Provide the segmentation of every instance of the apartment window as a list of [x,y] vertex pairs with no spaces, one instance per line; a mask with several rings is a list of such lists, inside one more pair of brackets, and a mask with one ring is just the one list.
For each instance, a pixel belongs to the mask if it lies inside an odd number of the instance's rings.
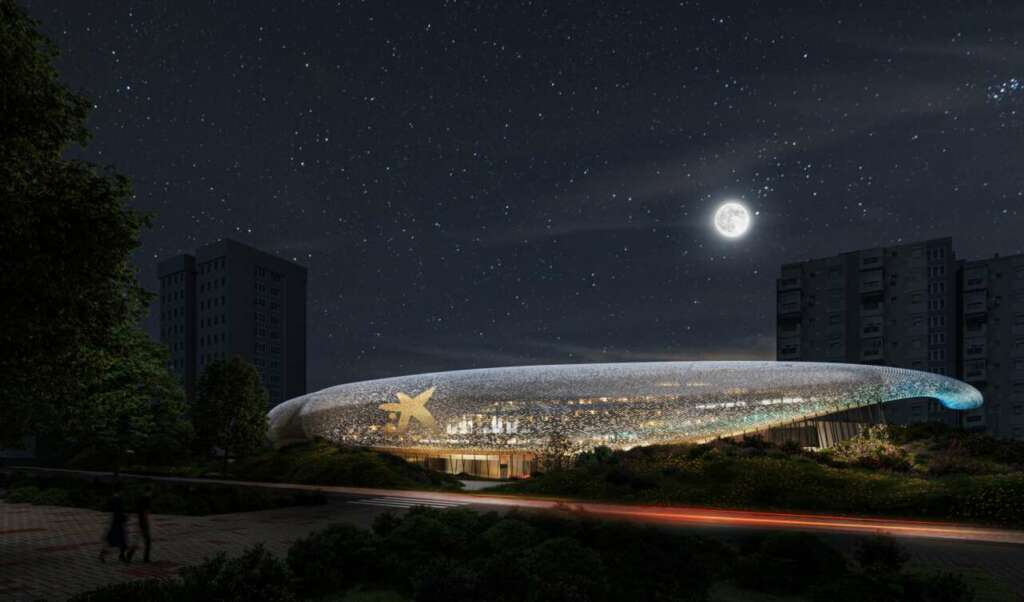
[[929,299],[929,310],[940,310],[944,308],[944,299],[940,297],[938,298],[933,298]]
[[929,361],[945,361],[945,350],[941,348],[937,348],[935,349],[929,349]]
[[945,342],[945,334],[940,332],[938,333],[933,333],[929,334],[929,344],[933,345],[944,344]]
[[938,295],[944,293],[944,282],[934,282],[929,285],[929,293],[933,295]]

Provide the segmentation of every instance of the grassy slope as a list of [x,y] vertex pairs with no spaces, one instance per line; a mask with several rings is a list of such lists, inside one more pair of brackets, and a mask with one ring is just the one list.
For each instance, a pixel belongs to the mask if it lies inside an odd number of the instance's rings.
[[341,447],[320,441],[290,446],[280,450],[268,450],[237,462],[229,469],[226,477],[246,480],[363,487],[428,489],[461,489],[461,483],[453,476],[428,470],[391,455],[361,448]]
[[[560,496],[654,504],[676,504],[889,515],[1017,525],[1024,525],[1024,474],[1001,464],[987,475],[950,472],[938,476],[929,472],[927,465],[916,467],[909,461],[904,471],[862,468],[837,462],[833,458],[794,450],[787,453],[775,446],[711,445],[656,446],[611,453],[599,458],[586,458],[571,469],[538,476],[490,491],[509,493]],[[931,447],[916,439],[908,444]]]

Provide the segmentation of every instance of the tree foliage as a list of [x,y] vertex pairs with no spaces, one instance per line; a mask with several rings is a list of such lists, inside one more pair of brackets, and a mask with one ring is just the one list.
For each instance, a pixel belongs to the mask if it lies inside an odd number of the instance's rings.
[[64,405],[59,414],[61,430],[66,442],[78,448],[92,448],[118,468],[126,451],[136,452],[140,461],[159,462],[171,459],[167,456],[186,451],[191,437],[191,426],[185,418],[184,396],[178,380],[166,369],[168,354],[163,346],[153,341],[133,324],[121,324],[114,328],[109,344],[103,348],[85,348],[80,355],[84,380],[80,385],[82,394]]
[[0,318],[0,444],[17,442],[24,434],[60,427],[61,406],[83,395],[83,383],[91,383],[92,361],[118,343],[120,325],[135,322],[145,306],[146,294],[137,284],[128,256],[138,244],[139,234],[148,218],[126,206],[131,192],[127,178],[62,155],[72,145],[84,145],[89,137],[84,123],[91,103],[60,83],[54,64],[57,53],[52,43],[38,32],[36,23],[12,0],[0,0],[0,294],[5,302]]
[[267,430],[267,392],[261,383],[259,374],[253,366],[238,356],[227,360],[214,361],[205,368],[198,382],[196,397],[191,412],[197,443],[202,451],[208,451],[215,447],[223,450],[229,457],[245,455],[254,451],[262,444]]

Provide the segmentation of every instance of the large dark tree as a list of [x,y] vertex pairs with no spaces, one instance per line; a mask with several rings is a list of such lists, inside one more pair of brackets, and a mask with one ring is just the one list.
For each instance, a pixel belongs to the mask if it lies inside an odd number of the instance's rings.
[[256,368],[238,356],[227,360],[214,361],[205,368],[197,385],[196,398],[192,405],[191,414],[197,443],[204,452],[217,448],[222,449],[229,458],[247,454],[260,447],[264,440],[267,428],[267,410],[268,396]]
[[123,324],[115,328],[110,346],[103,349],[89,348],[83,358],[89,367],[78,401],[66,405],[60,413],[62,421],[60,430],[64,443],[77,448],[92,450],[95,458],[118,471],[131,451],[136,461],[148,464],[178,463],[188,451],[191,440],[191,426],[185,417],[184,395],[178,379],[166,369],[168,352],[133,324]]
[[0,315],[0,444],[17,442],[26,433],[60,429],[65,411],[83,399],[83,384],[93,382],[96,356],[115,348],[120,325],[135,323],[145,307],[145,293],[138,287],[128,256],[138,244],[140,231],[147,218],[126,206],[131,193],[126,178],[85,162],[66,158],[63,153],[72,145],[84,145],[89,136],[85,124],[90,102],[66,88],[59,80],[53,63],[57,53],[53,45],[37,31],[37,23],[11,0],[0,0],[0,298],[4,299]]

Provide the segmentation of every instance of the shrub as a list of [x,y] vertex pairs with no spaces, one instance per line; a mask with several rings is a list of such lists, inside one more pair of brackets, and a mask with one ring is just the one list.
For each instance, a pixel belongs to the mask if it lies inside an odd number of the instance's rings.
[[879,536],[875,536],[860,541],[855,551],[854,556],[863,572],[889,575],[900,573],[909,558],[908,554],[891,538]]
[[903,578],[903,600],[910,602],[970,602],[975,599],[974,591],[967,584],[961,575],[941,572],[923,576],[911,576]]
[[290,547],[287,556],[287,565],[296,579],[296,591],[307,596],[321,596],[349,589],[360,583],[372,583],[379,570],[380,541],[373,533],[348,525],[338,524],[297,541]]
[[524,574],[529,575],[528,600],[534,601],[595,602],[605,599],[608,587],[604,565],[599,554],[592,549],[584,546],[578,541],[569,537],[557,537],[546,541],[525,551],[520,562]]
[[392,455],[363,448],[340,446],[321,440],[298,444],[275,450],[267,450],[236,462],[231,470],[231,477],[248,480],[390,488],[423,488],[458,489],[463,486],[454,476],[430,470]]
[[431,561],[419,567],[413,579],[413,589],[415,602],[449,602],[455,600],[486,600],[498,597],[491,589],[491,584],[482,582],[480,575],[465,563],[444,558]]
[[906,451],[893,442],[887,426],[883,425],[877,425],[867,429],[859,436],[840,443],[833,449],[832,457],[842,462],[855,466],[872,469],[881,469],[904,472],[910,469],[911,465]]
[[229,559],[222,553],[208,559],[198,566],[184,568],[180,570],[182,593],[181,599],[206,600],[216,600],[220,602],[247,602],[251,600],[262,600],[270,602],[290,602],[296,598],[289,588],[291,576],[285,563],[265,550],[262,544],[257,544],[238,557]]
[[739,559],[736,572],[736,581],[741,586],[758,591],[787,594],[802,593],[817,583],[840,577],[846,573],[846,560],[840,553],[813,536],[801,533],[788,533],[768,536],[762,539],[754,552]]

